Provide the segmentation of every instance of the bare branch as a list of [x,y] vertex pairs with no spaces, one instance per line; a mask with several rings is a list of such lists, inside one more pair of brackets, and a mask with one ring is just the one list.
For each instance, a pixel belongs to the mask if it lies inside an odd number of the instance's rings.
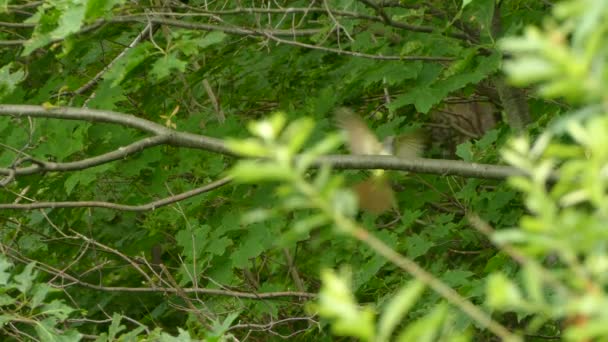
[[325,163],[330,165],[335,169],[378,169],[402,171],[406,171],[414,173],[419,173],[460,176],[471,178],[496,179],[505,179],[512,176],[525,176],[524,172],[514,167],[498,165],[471,163],[457,160],[435,159],[420,158],[412,159],[403,159],[392,156],[360,155],[330,155],[319,157],[316,162],[317,166]]
[[173,19],[154,17],[147,18],[142,16],[119,16],[111,18],[108,22],[115,23],[137,22],[159,24],[195,30],[212,31],[220,31],[228,34],[245,35],[250,35],[263,36],[267,34],[270,34],[278,36],[286,36],[290,37],[297,36],[311,36],[317,34],[323,30],[321,29],[303,29],[297,30],[287,29],[283,30],[265,29],[262,30],[236,26],[231,27],[200,23],[196,23]]
[[24,159],[19,164],[30,161],[33,165],[16,169],[12,167],[10,168],[0,168],[0,175],[10,174],[27,175],[50,171],[60,172],[81,170],[118,160],[123,159],[133,154],[143,151],[144,149],[166,143],[169,138],[166,134],[152,137],[145,138],[129,145],[120,147],[116,150],[94,157],[84,159],[79,161],[60,163],[36,160],[32,158]]
[[[134,128],[159,136],[135,143],[127,147],[126,155],[143,148],[163,143],[173,146],[180,147],[194,148],[227,155],[236,156],[225,144],[222,140],[195,134],[175,131],[156,123],[132,115],[109,111],[64,107],[49,109],[41,106],[21,105],[0,105],[0,116],[37,117],[112,123]],[[390,156],[340,155],[319,157],[315,165],[328,164],[337,169],[380,169],[444,175],[451,175],[476,178],[503,179],[512,176],[525,175],[521,170],[508,166],[472,163],[461,161],[418,158],[408,160]],[[57,171],[77,170],[83,166],[79,162],[63,163],[51,163],[45,162],[43,167],[39,165],[25,168],[18,168],[14,170],[15,176],[34,173],[32,168],[50,168]],[[108,161],[117,159],[121,152],[115,151],[107,154],[89,159],[87,163],[98,163],[103,157]],[[0,169],[0,174],[7,175],[12,174],[9,168]]]
[[451,57],[433,56],[390,56],[376,55],[333,48],[314,45],[280,38],[267,33],[266,37],[277,42],[306,48],[344,55],[379,60],[389,60],[412,61],[426,61],[439,62],[452,61],[456,58]]
[[128,46],[124,49],[107,65],[99,72],[88,82],[82,86],[78,89],[73,92],[79,95],[87,91],[94,86],[109,69],[116,64],[119,60],[125,56],[128,51],[139,43],[152,28],[152,24],[150,22],[135,38]]
[[129,205],[106,202],[94,201],[69,201],[63,202],[59,201],[55,202],[36,202],[28,204],[21,204],[17,203],[7,204],[0,204],[0,209],[12,209],[29,210],[51,208],[85,208],[90,207],[104,208],[122,211],[126,211],[137,212],[153,210],[207,192],[214,190],[231,182],[231,177],[226,177],[201,187],[191,190],[182,193],[145,204],[139,205]]

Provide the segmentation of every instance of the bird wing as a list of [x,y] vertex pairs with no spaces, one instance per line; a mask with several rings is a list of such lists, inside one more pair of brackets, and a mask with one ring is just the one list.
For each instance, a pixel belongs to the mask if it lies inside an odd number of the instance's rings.
[[394,155],[399,158],[406,159],[410,159],[417,158],[421,156],[424,150],[425,146],[425,135],[423,131],[420,130],[400,135],[394,138],[393,146],[394,150]]
[[368,127],[363,120],[350,109],[342,106],[335,111],[336,124],[347,134],[348,142],[348,146],[352,154],[361,155],[370,155],[381,154],[384,148],[375,135]]

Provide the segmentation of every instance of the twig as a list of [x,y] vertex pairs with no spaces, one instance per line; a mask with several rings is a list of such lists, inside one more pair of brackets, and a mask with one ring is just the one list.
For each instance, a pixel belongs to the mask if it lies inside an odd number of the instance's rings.
[[81,201],[49,202],[37,202],[26,204],[20,204],[16,203],[8,204],[0,204],[0,209],[13,209],[30,210],[48,208],[105,208],[114,210],[135,212],[139,212],[152,210],[175,203],[194,196],[214,190],[231,182],[231,177],[225,177],[216,181],[210,183],[204,186],[175,195],[141,205],[129,205],[98,201]]
[[[79,95],[87,91],[91,88],[98,83],[102,76],[111,68],[121,59],[125,56],[127,52],[139,43],[152,28],[152,24],[148,23],[145,28],[141,31],[129,45],[124,49],[109,63],[90,80],[85,84],[72,93]],[[83,106],[86,107],[87,100]]]

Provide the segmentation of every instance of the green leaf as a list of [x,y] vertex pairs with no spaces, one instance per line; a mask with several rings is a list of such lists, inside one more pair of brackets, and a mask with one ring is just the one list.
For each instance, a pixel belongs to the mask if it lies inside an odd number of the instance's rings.
[[414,259],[420,256],[425,254],[434,244],[434,243],[426,239],[422,238],[422,236],[418,234],[414,234],[407,238],[405,243],[406,245],[407,253],[408,257]]
[[239,140],[229,139],[226,142],[226,146],[232,151],[237,154],[242,156],[253,157],[265,157],[271,155],[271,149],[263,144],[259,140],[252,138]]
[[9,63],[0,68],[0,99],[8,95],[12,94],[18,84],[22,82],[25,78],[25,73],[20,67],[13,72],[10,71],[13,67],[13,63]]
[[441,330],[441,326],[446,318],[448,311],[447,305],[441,304],[436,306],[434,310],[428,315],[405,327],[396,340],[400,342],[408,342],[412,341],[421,342],[430,342],[435,341],[437,336]]
[[290,123],[285,130],[281,136],[281,141],[287,145],[291,154],[297,153],[302,147],[309,137],[315,126],[314,121],[310,118],[304,117],[306,118],[300,118]]
[[218,31],[212,31],[208,33],[202,38],[197,40],[197,44],[199,48],[203,49],[209,46],[217,44],[223,41],[227,36],[224,32]]
[[152,46],[150,42],[143,42],[127,51],[123,57],[117,62],[103,75],[103,79],[106,80],[111,81],[111,86],[114,87],[119,85],[129,76],[131,72],[145,61],[149,55],[149,51]]
[[33,285],[32,294],[30,305],[31,308],[36,308],[43,303],[44,299],[46,299],[48,293],[52,291],[52,289],[49,285],[41,283],[38,283]]
[[61,15],[58,21],[58,26],[50,33],[51,39],[62,39],[70,35],[79,31],[84,21],[86,8],[86,1],[82,0],[73,0],[69,1],[65,1],[65,7],[61,8]]
[[293,172],[288,168],[277,164],[273,162],[253,161],[241,161],[230,170],[229,173],[237,182],[246,183],[256,183],[262,181],[291,181],[294,176]]
[[318,309],[319,315],[332,320],[332,331],[336,334],[342,336],[349,336],[359,338],[365,341],[372,341],[375,335],[374,312],[370,307],[359,308],[353,296],[349,287],[349,283],[344,274],[341,278],[330,270],[325,270],[321,272],[322,286],[319,296],[318,303]]
[[37,275],[37,272],[33,270],[36,264],[33,262],[28,264],[20,274],[13,276],[16,283],[16,287],[20,292],[24,294],[28,292],[31,288]]
[[92,109],[97,109],[112,110],[119,109],[118,103],[127,100],[125,89],[119,85],[115,86],[112,86],[112,82],[108,81],[103,81],[96,87],[96,96],[91,99],[88,103],[88,107]]
[[78,186],[85,187],[97,180],[98,176],[107,174],[107,170],[113,169],[113,165],[108,163],[93,167],[92,167],[76,173],[71,174],[66,180],[64,184],[65,189],[67,194],[71,194],[74,189]]
[[487,299],[488,306],[495,309],[508,310],[517,307],[522,301],[522,297],[520,291],[512,281],[508,277],[501,273],[493,273],[488,278],[487,287],[488,301]]
[[473,160],[473,151],[472,153],[473,144],[469,141],[463,143],[458,145],[456,149],[456,155],[461,158],[462,158],[463,161],[472,162]]
[[281,112],[276,112],[269,118],[259,121],[249,122],[247,126],[250,132],[254,135],[265,140],[270,141],[274,141],[279,134],[283,129],[285,125],[286,121],[285,114]]
[[13,264],[7,260],[4,256],[0,255],[0,286],[3,286],[8,284],[11,276],[11,272],[7,272],[13,267]]
[[294,225],[292,229],[299,234],[303,234],[307,233],[312,230],[328,224],[331,220],[326,216],[322,214],[317,215],[313,215],[309,217],[297,220]]
[[206,248],[210,242],[208,238],[211,228],[206,225],[201,225],[203,226],[180,230],[177,234],[175,238],[178,246],[182,247],[182,252],[188,262],[196,260],[205,252]]
[[112,9],[117,5],[123,4],[127,0],[86,0],[86,17],[88,22],[101,17],[112,17]]
[[108,340],[112,341],[116,339],[119,335],[120,332],[125,330],[126,326],[120,324],[121,320],[122,320],[123,316],[115,312],[112,316],[112,321],[108,330]]
[[263,224],[254,224],[249,227],[248,234],[240,241],[243,242],[239,245],[237,250],[231,256],[233,267],[241,269],[246,267],[248,264],[250,259],[259,256],[264,250],[266,248],[272,245],[275,239],[268,227]]
[[65,321],[69,316],[69,315],[76,310],[67,305],[61,300],[54,300],[42,306],[41,313],[50,316],[57,318],[57,320],[61,321]]
[[415,280],[410,282],[407,286],[403,286],[392,298],[380,317],[378,325],[378,341],[389,341],[394,330],[403,318],[421,296],[426,286],[421,281]]
[[151,74],[155,76],[157,80],[161,80],[168,76],[173,74],[177,71],[182,73],[186,71],[187,62],[180,59],[174,54],[168,54],[163,57],[158,59],[153,63],[152,67]]

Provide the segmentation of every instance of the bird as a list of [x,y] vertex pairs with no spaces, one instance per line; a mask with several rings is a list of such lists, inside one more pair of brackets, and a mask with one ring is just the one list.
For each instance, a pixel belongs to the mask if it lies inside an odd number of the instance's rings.
[[[349,107],[340,107],[335,110],[335,118],[337,126],[344,132],[347,138],[347,144],[351,154],[356,155],[392,155],[404,159],[411,159],[420,157],[424,149],[425,141],[423,132],[419,130],[396,136],[388,136],[382,143],[370,129],[360,116],[356,115]],[[353,189],[356,194],[361,209],[377,215],[384,213],[394,207],[396,203],[394,192],[383,170],[374,170],[371,177],[354,185]]]

